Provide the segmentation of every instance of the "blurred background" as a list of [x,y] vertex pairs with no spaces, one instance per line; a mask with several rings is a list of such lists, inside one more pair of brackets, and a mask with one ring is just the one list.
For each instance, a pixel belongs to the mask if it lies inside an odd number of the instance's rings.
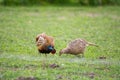
[[15,6],[22,5],[26,5],[24,6],[28,5],[26,6],[30,5],[28,6],[35,5],[72,5],[77,6],[82,5],[87,6],[91,6],[106,5],[120,5],[120,0],[0,0],[0,3],[3,5],[13,5],[11,6],[15,5],[13,6],[17,5]]

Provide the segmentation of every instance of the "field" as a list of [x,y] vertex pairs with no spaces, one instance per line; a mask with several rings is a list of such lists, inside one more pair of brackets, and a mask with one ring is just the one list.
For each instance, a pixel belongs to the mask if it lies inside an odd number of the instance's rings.
[[[61,7],[57,6],[53,7],[54,6],[43,6],[39,7],[35,6],[31,7],[6,7],[0,6],[0,80],[20,80],[33,78],[33,80],[89,80],[91,79],[96,80],[119,80],[120,78],[120,22],[120,7],[116,6],[92,7],[71,7],[65,6]],[[100,47],[88,46],[86,49],[84,58],[82,58],[78,56],[71,55],[67,55],[63,54],[62,56],[59,56],[59,51],[66,46],[68,42],[77,38],[81,38],[85,39],[90,42],[96,43]],[[49,54],[46,59],[45,55],[42,55],[38,53],[37,48],[35,42],[35,38],[37,34],[44,32],[49,35],[53,36],[55,40],[55,47],[57,51],[56,55]],[[51,66],[51,65],[55,65],[56,66]]]

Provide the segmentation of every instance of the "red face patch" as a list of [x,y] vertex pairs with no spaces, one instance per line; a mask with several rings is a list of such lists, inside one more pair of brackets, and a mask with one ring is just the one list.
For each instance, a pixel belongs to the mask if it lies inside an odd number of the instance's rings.
[[55,54],[56,52],[55,48],[54,50],[51,51],[52,54]]

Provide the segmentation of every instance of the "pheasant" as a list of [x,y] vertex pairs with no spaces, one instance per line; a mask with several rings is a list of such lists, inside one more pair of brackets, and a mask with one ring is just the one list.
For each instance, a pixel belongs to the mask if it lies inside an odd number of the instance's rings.
[[61,56],[63,54],[71,54],[75,55],[82,54],[84,57],[84,53],[86,46],[92,45],[90,46],[95,46],[99,47],[97,45],[86,41],[87,40],[82,39],[78,38],[80,39],[76,39],[70,42],[67,46],[67,47],[61,50],[60,49],[59,55]]
[[44,33],[40,33],[42,34],[37,35],[36,40],[36,45],[38,49],[39,52],[46,55],[47,54],[51,53],[54,54],[56,53],[56,51],[54,47],[54,40],[52,36],[49,36]]

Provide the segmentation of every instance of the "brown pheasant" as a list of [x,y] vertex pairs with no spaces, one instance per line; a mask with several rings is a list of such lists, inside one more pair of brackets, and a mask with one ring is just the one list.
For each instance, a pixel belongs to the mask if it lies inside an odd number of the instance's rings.
[[82,54],[84,57],[84,53],[86,46],[90,46],[88,45],[92,46],[96,46],[99,47],[97,45],[86,41],[87,40],[81,39],[76,39],[72,41],[67,45],[67,47],[61,50],[60,49],[59,55],[61,56],[63,54],[71,54],[75,55]]

